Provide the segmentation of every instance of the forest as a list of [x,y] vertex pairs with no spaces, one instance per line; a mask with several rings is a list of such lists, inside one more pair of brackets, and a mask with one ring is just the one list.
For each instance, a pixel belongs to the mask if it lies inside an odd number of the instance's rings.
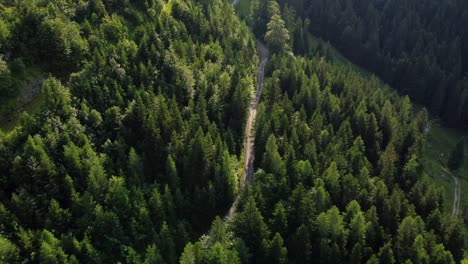
[[[252,0],[244,21],[227,0],[5,0],[0,2],[0,104],[24,96],[27,81],[36,77],[43,99],[38,112],[21,112],[12,130],[0,129],[0,263],[181,263],[185,264],[210,263],[459,263],[464,259],[465,237],[463,219],[451,215],[445,207],[447,198],[441,187],[423,174],[427,137],[426,128],[432,114],[444,118],[449,124],[462,127],[468,117],[468,99],[465,95],[463,33],[464,2],[452,1],[439,7],[414,1],[352,1]],[[253,181],[243,187],[246,123],[253,101],[258,97],[260,102],[255,108]],[[328,40],[353,61],[377,75],[364,74],[353,67],[331,61],[327,47],[309,45],[307,38],[309,32]],[[257,41],[264,42],[270,51],[263,78],[259,78],[261,57]],[[3,104],[0,109],[0,121],[14,119],[15,106]],[[454,152],[450,165],[460,166],[463,141]],[[406,42],[395,43],[415,25],[421,28]],[[408,24],[405,32],[394,32],[402,16]],[[225,214],[238,198],[237,212],[230,217]],[[430,26],[422,19],[438,14]],[[437,24],[454,22],[449,31]],[[356,30],[362,31],[355,43],[347,38],[356,36]],[[414,104],[412,100],[426,105],[428,109]],[[379,45],[369,44],[374,36]],[[436,104],[427,98],[440,99]]]
[[[435,0],[401,0],[379,1],[339,0],[277,0],[282,7],[297,14],[302,20],[302,24],[315,34],[328,40],[354,62],[373,72],[403,94],[407,94],[418,103],[427,107],[434,116],[441,118],[450,126],[468,128],[468,26],[468,3],[462,0],[446,1],[442,2]],[[297,52],[307,52],[299,46]]]

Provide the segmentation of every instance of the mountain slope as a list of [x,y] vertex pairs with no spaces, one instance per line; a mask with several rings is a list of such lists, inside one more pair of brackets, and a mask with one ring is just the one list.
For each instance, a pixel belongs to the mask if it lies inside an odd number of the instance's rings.
[[[384,263],[459,263],[463,256],[463,223],[446,212],[444,191],[424,176],[422,161],[426,145],[427,112],[413,105],[408,97],[400,97],[374,76],[369,76],[336,56],[329,45],[310,45],[307,20],[296,16],[293,10],[272,1],[252,1],[253,11],[247,19],[256,37],[236,15],[228,1],[214,0],[130,1],[126,0],[54,1],[21,0],[0,5],[0,50],[6,62],[0,74],[13,72],[12,61],[21,59],[27,68],[39,65],[48,76],[43,83],[44,104],[39,114],[23,115],[16,129],[7,136],[0,135],[0,258],[7,263]],[[251,100],[256,104],[254,161],[247,171],[254,173],[252,181],[239,197],[236,214],[225,222],[221,220],[240,192],[244,166],[244,136]],[[265,41],[271,52],[268,63],[263,59],[265,80],[255,82],[260,62],[254,38]],[[255,96],[255,84],[262,88],[261,99]]]
[[137,1],[86,1],[19,1],[0,6],[0,29],[7,28],[9,33],[0,37],[0,50],[7,60],[21,59],[27,66],[38,65],[51,76],[42,83],[45,101],[41,111],[34,115],[23,115],[18,127],[8,137],[0,138],[0,245],[3,260],[9,263],[40,262],[63,263],[176,262],[185,244],[205,232],[215,215],[222,214],[228,209],[239,189],[244,125],[249,104],[253,93],[258,60],[254,39],[245,25],[239,21],[228,2],[222,1]]

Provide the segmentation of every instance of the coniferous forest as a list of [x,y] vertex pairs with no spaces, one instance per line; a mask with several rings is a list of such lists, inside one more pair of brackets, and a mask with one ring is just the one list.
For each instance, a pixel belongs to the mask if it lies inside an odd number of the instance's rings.
[[445,120],[449,126],[454,126],[468,128],[468,26],[468,2],[461,0],[448,1],[422,0],[361,1],[357,0],[278,0],[285,9],[294,12],[309,23],[303,25],[311,31],[333,43],[354,62],[375,73],[402,93],[410,95],[417,103],[425,105],[432,114]]
[[[181,263],[185,264],[212,263],[415,263],[461,263],[465,257],[465,223],[460,215],[451,215],[451,204],[443,188],[425,175],[428,125],[433,116],[441,117],[448,126],[466,127],[468,119],[468,26],[468,6],[464,1],[406,0],[373,1],[335,0],[249,0],[249,10],[242,10],[226,0],[0,0],[0,263]],[[457,144],[450,156],[448,168],[455,172],[464,164],[464,139]],[[361,68],[332,59],[331,44]],[[310,45],[312,34],[331,43]]]

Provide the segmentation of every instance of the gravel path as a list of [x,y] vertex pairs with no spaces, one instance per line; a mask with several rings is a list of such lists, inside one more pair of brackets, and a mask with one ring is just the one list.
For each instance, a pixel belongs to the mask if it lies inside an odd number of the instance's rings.
[[234,202],[227,213],[227,218],[235,214],[240,199],[240,195],[245,186],[246,182],[252,183],[254,169],[253,165],[254,157],[254,151],[255,131],[254,129],[257,112],[257,108],[260,100],[263,87],[265,67],[267,63],[269,55],[269,51],[267,47],[263,44],[261,42],[257,42],[257,46],[260,54],[260,62],[258,70],[256,93],[255,97],[252,102],[249,109],[249,113],[246,125],[245,134],[245,143],[244,148],[245,152],[244,157],[244,168],[240,186],[240,190]]

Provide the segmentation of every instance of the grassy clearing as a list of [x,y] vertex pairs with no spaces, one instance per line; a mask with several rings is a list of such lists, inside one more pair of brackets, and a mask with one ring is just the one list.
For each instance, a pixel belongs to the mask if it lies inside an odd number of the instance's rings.
[[355,64],[350,61],[343,55],[334,46],[318,37],[315,36],[309,32],[306,33],[307,44],[311,51],[316,50],[320,44],[323,48],[327,48],[329,52],[328,53],[329,57],[328,60],[335,64],[344,65],[366,76],[371,76],[373,74]]
[[[454,188],[455,184],[452,178],[442,169],[447,167],[447,161],[450,153],[460,139],[467,134],[463,131],[455,129],[447,128],[437,125],[433,125],[428,135],[426,156],[425,159],[425,169],[435,184],[441,187],[445,190],[446,202],[444,209],[446,213],[451,213],[454,199]],[[458,176],[460,180],[460,215],[464,218],[464,208],[468,206],[468,155],[465,155],[464,164],[457,172],[453,173]],[[468,242],[468,225],[466,221],[464,230],[465,236],[465,240]],[[467,153],[467,147],[465,143],[465,153]],[[468,263],[468,259],[465,259],[463,263]],[[465,248],[467,249],[468,243],[465,244]]]
[[44,94],[37,94],[30,102],[26,104],[22,105],[16,102],[16,110],[12,111],[8,110],[7,112],[0,112],[0,129],[4,132],[9,132],[15,128],[19,120],[19,118],[23,112],[27,112],[29,114],[34,114],[39,112],[45,100]]
[[425,169],[423,177],[428,177],[434,182],[436,186],[443,188],[445,192],[445,198],[443,208],[445,212],[450,213],[452,212],[452,208],[454,199],[454,191],[455,185],[452,177],[442,170],[442,166],[428,162],[425,165]]
[[[446,128],[436,125],[434,125],[428,135],[427,147],[425,165],[426,172],[436,184],[444,188],[447,200],[447,205],[444,206],[446,212],[450,212],[451,210],[454,197],[454,183],[452,178],[442,169],[447,167],[447,160],[450,153],[458,141],[466,134],[462,131],[456,129]],[[468,207],[468,195],[468,156],[465,154],[465,161],[460,171],[453,173],[459,177],[460,181],[461,194],[460,201],[460,210],[464,211],[464,207]],[[465,152],[468,151],[466,144],[465,146]]]
[[[434,161],[435,161],[446,167],[448,157],[450,153],[461,138],[467,135],[467,133],[463,131],[455,129],[445,128],[438,125],[434,125],[431,130],[428,136],[427,149],[428,156]],[[456,174],[462,179],[468,180],[468,155],[465,155],[464,163],[461,169]],[[465,144],[465,152],[468,150]]]
[[44,101],[44,96],[41,94],[34,95],[29,102],[25,103],[20,100],[20,95],[23,90],[27,89],[29,85],[33,82],[43,77],[42,71],[37,67],[29,67],[25,69],[24,75],[18,81],[18,88],[19,92],[18,96],[10,98],[0,97],[0,130],[6,133],[11,132],[16,126],[19,120],[21,113],[26,112],[32,114],[39,112],[42,105]]

